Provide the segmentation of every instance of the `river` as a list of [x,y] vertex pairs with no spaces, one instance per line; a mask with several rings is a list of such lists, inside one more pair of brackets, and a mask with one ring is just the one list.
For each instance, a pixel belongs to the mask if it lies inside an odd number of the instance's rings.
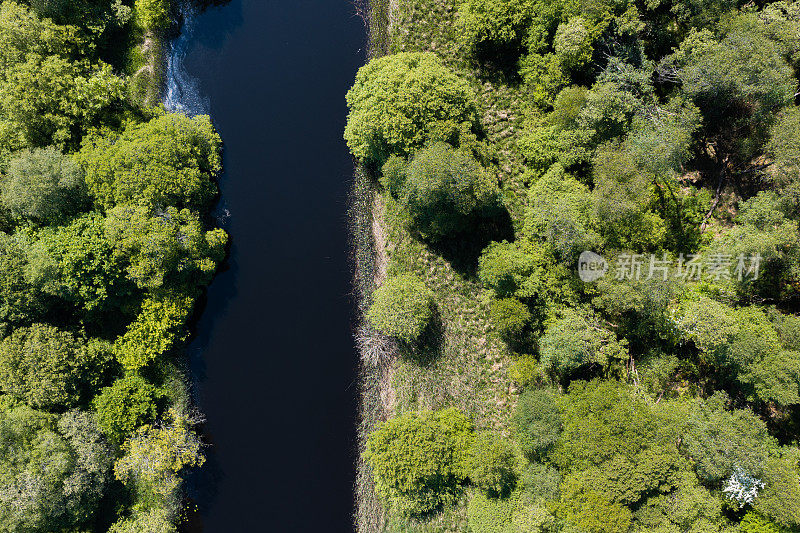
[[209,112],[225,144],[219,220],[233,238],[228,267],[214,280],[188,355],[198,403],[207,418],[208,464],[189,480],[189,494],[198,510],[191,513],[189,531],[208,533],[269,532],[353,532],[352,523],[357,401],[356,356],[351,330],[353,307],[347,233],[347,197],[354,167],[342,138],[346,112],[344,96],[364,58],[365,28],[348,0],[234,0],[190,18],[185,35],[177,41],[171,59],[169,104],[191,113]]

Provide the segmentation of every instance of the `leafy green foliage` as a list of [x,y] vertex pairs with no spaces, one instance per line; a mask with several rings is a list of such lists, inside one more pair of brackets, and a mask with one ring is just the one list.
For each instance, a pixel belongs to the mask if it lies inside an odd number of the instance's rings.
[[561,165],[554,165],[546,174],[531,187],[525,229],[526,234],[532,238],[540,239],[552,247],[558,259],[572,266],[582,251],[596,249],[601,241],[597,231],[594,200],[587,188],[565,172]]
[[800,141],[798,137],[800,130],[800,109],[793,107],[786,110],[773,125],[770,132],[770,136],[766,149],[773,157],[778,170],[782,174],[781,181],[788,179],[797,179],[800,171]]
[[0,390],[24,401],[33,407],[47,410],[74,407],[85,399],[87,391],[94,389],[102,383],[110,361],[109,347],[100,341],[85,341],[67,332],[42,324],[35,324],[28,328],[18,328],[8,337],[0,341]]
[[534,14],[534,5],[537,3],[532,0],[460,0],[458,7],[459,13],[459,35],[463,42],[480,54],[492,54],[496,56],[521,46]]
[[470,530],[476,533],[511,533],[516,531],[513,526],[514,514],[519,505],[518,498],[496,498],[488,496],[480,492],[476,492],[471,497],[467,508],[467,512]]
[[0,413],[0,485],[6,489],[0,501],[0,531],[9,533],[21,531],[65,531],[88,526],[97,504],[107,485],[113,459],[112,451],[95,426],[90,415],[79,411],[70,411],[60,418],[33,410],[24,406],[12,406],[5,402]]
[[719,532],[726,531],[726,521],[722,515],[722,504],[712,493],[699,484],[696,477],[690,472],[681,472],[676,490],[668,494],[659,494],[648,498],[645,502],[635,513],[635,525],[633,531],[640,533],[655,531],[698,531]]
[[148,30],[160,31],[166,29],[170,23],[170,9],[171,5],[169,0],[135,0],[133,13],[138,23],[144,28]]
[[68,225],[42,230],[38,235],[38,240],[29,246],[25,271],[26,278],[51,296],[60,298],[75,305],[88,313],[106,310],[124,305],[125,296],[132,293],[132,284],[125,277],[125,265],[114,249],[106,234],[104,218],[95,212],[75,219]]
[[507,496],[514,487],[516,480],[515,466],[517,461],[515,451],[511,443],[499,435],[489,432],[480,432],[475,435],[472,445],[469,463],[469,478],[472,484],[484,491],[489,497],[500,497]]
[[3,2],[0,12],[0,42],[3,48],[0,58],[4,67],[0,75],[0,152],[4,155],[23,148],[44,147],[53,144],[61,148],[77,146],[81,136],[91,127],[108,122],[121,103],[124,89],[124,81],[114,75],[110,66],[81,57],[81,52],[90,47],[78,39],[73,27],[56,25],[46,19],[40,19],[26,7],[13,2]]
[[749,410],[740,410],[728,411],[724,409],[727,398],[723,393],[718,393],[707,401],[694,403],[687,409],[686,430],[682,444],[687,455],[693,458],[699,479],[708,486],[717,486],[737,469],[757,478],[763,477],[763,466],[772,452],[777,449],[777,444],[769,435],[765,424]]
[[80,159],[86,170],[86,182],[90,192],[106,209],[122,203],[134,203],[140,200],[153,208],[164,208],[168,207],[206,209],[216,194],[216,185],[214,179],[221,169],[220,140],[207,116],[187,117],[181,114],[168,114],[153,119],[147,123],[128,127],[116,141],[107,137],[93,139],[84,145]]
[[30,244],[29,239],[20,234],[10,235],[0,232],[0,278],[0,319],[5,326],[16,326],[30,323],[42,317],[48,306],[40,287],[34,285],[26,274],[27,266],[27,254]]
[[739,526],[742,533],[782,533],[780,528],[770,521],[751,511],[746,514],[740,523]]
[[514,243],[503,242],[495,242],[491,243],[482,253],[479,259],[479,278],[485,287],[492,289],[496,296],[503,298],[517,294],[534,271],[534,259]]
[[[675,445],[674,429],[661,423],[659,414],[653,411],[647,403],[633,396],[625,386],[616,382],[573,382],[563,404],[564,429],[551,457],[561,471],[569,473],[569,488],[562,489],[562,501],[572,490],[576,498],[584,499],[589,508],[603,501],[634,504],[653,491],[666,492],[677,484],[676,474],[683,464]],[[566,503],[568,509],[577,504],[573,501]],[[622,524],[626,509],[619,519]],[[595,520],[590,516],[579,520]]]
[[389,278],[374,292],[374,301],[367,313],[367,318],[377,330],[407,342],[412,342],[418,339],[429,324],[433,316],[433,294],[422,281],[412,274],[403,274]]
[[407,156],[430,140],[436,140],[458,144],[460,138],[470,133],[477,119],[474,95],[468,83],[447,69],[435,55],[427,53],[401,53],[372,60],[358,71],[353,88],[346,94],[349,112],[345,138],[352,153],[362,161],[380,165],[392,154]]
[[401,512],[408,515],[421,515],[429,513],[454,502],[469,474],[468,468],[472,425],[462,413],[454,409],[446,409],[440,411],[408,412],[381,425],[369,436],[364,456],[372,468],[378,494]]
[[765,487],[754,504],[754,510],[773,521],[778,525],[790,529],[796,529],[800,524],[800,475],[798,475],[798,462],[796,449],[789,449],[782,453],[783,457],[772,456],[764,463],[764,477]]
[[493,301],[490,311],[490,317],[494,325],[501,337],[508,341],[513,342],[521,340],[525,330],[530,324],[533,317],[527,306],[515,298],[506,298]]
[[594,316],[587,316],[572,309],[565,309],[563,317],[549,324],[540,340],[540,361],[544,369],[562,378],[567,376],[583,366],[596,364],[605,369],[609,369],[613,364],[626,360],[628,355],[625,343],[619,341],[614,333],[603,327]]
[[[111,531],[175,532],[180,509],[180,483],[187,469],[202,464],[201,445],[193,429],[198,420],[178,413],[187,403],[186,384],[173,361],[152,362],[172,350],[184,337],[191,306],[225,257],[226,232],[208,227],[210,208],[217,192],[214,180],[221,169],[220,140],[207,117],[189,118],[135,105],[131,97],[141,77],[156,77],[173,4],[167,0],[24,0],[0,2],[0,371],[0,532],[104,532],[115,518]],[[130,483],[126,489],[110,480],[112,465],[120,450],[124,455],[117,464],[118,477]],[[148,366],[147,381],[133,371],[122,375],[121,365],[134,370]],[[95,412],[68,410],[92,406]],[[158,422],[159,410],[168,414]]]
[[409,165],[401,202],[410,214],[413,227],[428,239],[437,240],[454,235],[467,229],[476,217],[490,213],[496,208],[497,186],[490,176],[470,154],[462,150],[457,150],[439,141],[417,152]]
[[[439,359],[423,368],[402,360],[391,383],[398,413],[426,406],[457,405],[474,416],[476,425],[492,432],[476,436],[475,445],[501,454],[500,435],[509,435],[520,449],[516,488],[490,491],[473,471],[475,489],[458,508],[409,520],[389,505],[389,530],[405,531],[691,533],[784,532],[799,529],[797,404],[800,400],[800,323],[797,316],[800,282],[800,156],[798,150],[797,73],[800,69],[799,3],[780,0],[748,4],[732,0],[581,1],[539,0],[460,0],[454,4],[406,1],[391,22],[391,50],[433,52],[477,90],[481,131],[479,145],[461,129],[457,139],[437,137],[424,122],[403,135],[416,141],[361,158],[374,171],[385,161],[379,180],[386,195],[389,272],[413,272],[435,290],[443,333]],[[442,154],[470,148],[500,187],[497,196],[511,219],[514,236],[484,246],[475,272],[452,265],[451,246],[465,247],[479,243],[474,216],[451,217],[460,181],[441,179],[436,192],[448,202],[405,203],[419,163],[437,144]],[[585,283],[574,268],[583,250],[602,255],[610,268],[603,279]],[[390,114],[380,104],[371,119],[373,138],[386,138]],[[639,280],[617,271],[627,257],[642,261]],[[372,94],[400,86],[375,73]],[[703,257],[702,276],[684,275],[688,260]],[[448,159],[441,157],[436,169],[449,172]],[[400,124],[409,125],[419,115],[407,114]],[[657,267],[670,263],[666,277]]]
[[114,463],[114,474],[118,480],[135,485],[139,490],[162,496],[169,496],[179,489],[181,472],[186,468],[201,466],[206,461],[202,451],[203,445],[194,431],[196,420],[172,409],[167,414],[167,418],[159,424],[142,426],[136,432],[123,446],[125,455]]
[[[684,91],[691,96],[703,112],[707,128],[714,133],[721,150],[740,160],[748,160],[763,143],[774,113],[790,102],[797,88],[797,83],[792,74],[791,66],[784,61],[780,45],[766,35],[763,25],[754,14],[746,14],[734,18],[722,28],[722,35],[718,40],[709,30],[693,31],[681,44],[679,49],[667,61],[667,67],[680,82]],[[736,137],[731,135],[736,130]]]
[[545,390],[534,390],[525,393],[520,397],[513,417],[513,421],[518,441],[523,452],[530,457],[541,457],[548,453],[558,440],[562,426],[562,420],[554,392]]
[[13,217],[27,221],[45,225],[64,221],[66,217],[75,213],[83,207],[88,200],[82,171],[79,165],[68,156],[63,155],[53,147],[22,152],[10,161],[6,177],[0,184],[0,201],[10,212]]
[[133,517],[127,519],[123,519],[113,524],[107,533],[139,533],[143,531],[150,533],[177,533],[177,528],[172,524],[171,517],[167,513],[162,510],[155,509],[148,511],[135,513]]
[[156,388],[139,375],[130,374],[115,381],[111,386],[104,388],[101,392],[93,401],[93,406],[97,416],[97,424],[113,443],[120,443],[140,426],[154,422],[157,413],[156,402],[158,396]]
[[565,522],[564,531],[570,533],[625,533],[629,530],[632,520],[632,512],[621,504],[612,502],[601,493],[594,490],[571,486],[566,488],[557,508],[556,516]]
[[114,258],[127,264],[127,277],[139,287],[145,289],[158,289],[166,286],[189,287],[207,284],[224,258],[228,235],[221,228],[206,231],[198,215],[187,209],[168,208],[154,210],[145,204],[133,205],[117,205],[110,210],[105,221],[106,236],[114,247]]
[[797,383],[800,378],[800,353],[783,349],[777,333],[764,312],[756,307],[746,307],[735,309],[705,297],[686,302],[676,309],[676,325],[681,336],[694,343],[706,363],[735,372],[735,376],[749,400],[774,401],[783,405],[792,405],[800,402],[800,390]]
[[142,304],[141,310],[135,321],[131,323],[126,332],[115,341],[113,348],[114,357],[128,370],[136,371],[146,366],[151,362],[169,351],[181,338],[184,326],[194,303],[190,297],[166,297],[158,299],[146,299]]

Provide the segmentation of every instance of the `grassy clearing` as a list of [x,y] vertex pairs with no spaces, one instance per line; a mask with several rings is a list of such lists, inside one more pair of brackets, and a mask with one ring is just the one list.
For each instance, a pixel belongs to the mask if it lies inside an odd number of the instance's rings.
[[[410,234],[397,205],[389,199],[375,221],[360,220],[359,228],[377,225],[387,236],[384,250],[375,250],[376,240],[355,249],[358,256],[368,250],[371,257],[386,255],[388,273],[414,272],[436,293],[441,336],[422,357],[430,362],[419,364],[419,354],[403,353],[388,363],[389,369],[365,368],[362,372],[362,422],[360,430],[362,440],[378,420],[410,410],[455,406],[472,416],[478,428],[506,432],[517,391],[508,373],[513,363],[513,354],[494,332],[488,320],[488,296],[477,281],[474,270],[459,268]],[[516,229],[520,230],[526,199],[522,168],[515,147],[524,101],[519,83],[481,79],[476,69],[461,58],[466,57],[456,38],[456,0],[397,0],[390,14],[385,10],[389,4],[375,0],[377,18],[372,20],[373,50],[404,51],[433,51],[443,58],[449,66],[473,84],[483,110],[482,127],[493,152],[497,178],[502,185],[504,200]],[[466,501],[427,520],[410,522],[390,513],[386,517],[375,498],[366,466],[359,464],[359,475],[357,524],[360,532],[467,532]],[[375,260],[357,259],[357,283],[364,284],[364,272],[374,271]],[[371,290],[363,290],[362,306],[367,300]],[[363,183],[359,194],[366,195]],[[390,44],[384,42],[388,31]]]
[[[478,428],[506,432],[517,391],[509,374],[514,356],[493,330],[488,318],[489,298],[476,278],[474,269],[459,267],[409,233],[398,206],[391,199],[374,202],[371,181],[359,171],[353,196],[353,223],[356,282],[363,310],[374,287],[376,257],[388,259],[386,267],[389,274],[412,272],[423,278],[437,296],[437,308],[440,320],[439,337],[422,353],[402,352],[379,367],[362,365],[362,404],[360,436],[361,443],[377,421],[409,410],[457,407],[472,416]],[[457,40],[455,0],[372,0],[369,23],[373,55],[406,51],[431,51],[437,53],[453,69],[472,83],[483,111],[482,123],[483,131],[492,150],[497,178],[502,186],[504,201],[516,230],[520,231],[527,195],[516,144],[524,109],[522,89],[517,80],[481,79],[477,69],[462,58],[467,57]],[[466,501],[427,520],[410,522],[383,510],[375,497],[367,466],[359,464],[356,521],[359,532],[389,531],[422,533],[467,532]],[[376,232],[386,234],[386,240],[375,238]],[[419,364],[420,355],[427,363]]]

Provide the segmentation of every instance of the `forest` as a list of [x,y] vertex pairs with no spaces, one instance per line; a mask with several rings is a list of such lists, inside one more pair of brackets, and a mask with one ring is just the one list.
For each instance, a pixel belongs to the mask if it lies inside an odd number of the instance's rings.
[[175,22],[170,0],[2,0],[0,8],[0,532],[85,533],[175,533],[185,505],[182,487],[185,471],[204,462],[204,446],[196,430],[202,419],[192,406],[182,350],[200,297],[226,255],[227,235],[211,218],[221,164],[221,142],[208,117],[166,113],[158,103],[163,49]]
[[371,2],[372,58],[358,73],[347,98],[349,113],[344,138],[370,184],[376,285],[363,302],[364,323],[357,336],[363,360],[361,454],[356,519],[358,532],[590,533],[784,533],[800,531],[800,92],[800,2],[780,0],[378,0]]

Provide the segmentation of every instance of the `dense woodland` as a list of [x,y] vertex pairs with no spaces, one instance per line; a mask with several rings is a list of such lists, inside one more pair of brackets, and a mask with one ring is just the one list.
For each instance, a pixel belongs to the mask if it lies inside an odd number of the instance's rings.
[[[361,344],[366,363],[380,369],[381,422],[364,424],[367,483],[359,488],[359,531],[511,533],[780,533],[800,531],[800,189],[800,2],[723,0],[397,0],[384,13],[374,1],[374,46],[385,50],[360,70],[347,97],[349,116],[344,139],[379,193],[374,204],[379,285],[367,302]],[[590,283],[580,278],[579,256],[587,250],[606,258],[607,274]]]
[[169,0],[3,0],[0,4],[0,436],[0,532],[57,532],[174,533],[183,507],[181,481],[186,469],[203,463],[203,445],[195,430],[200,419],[192,410],[180,352],[195,305],[226,253],[227,234],[213,227],[209,214],[218,192],[215,179],[221,168],[221,142],[207,116],[189,118],[149,105],[157,89],[159,53],[173,20]]

